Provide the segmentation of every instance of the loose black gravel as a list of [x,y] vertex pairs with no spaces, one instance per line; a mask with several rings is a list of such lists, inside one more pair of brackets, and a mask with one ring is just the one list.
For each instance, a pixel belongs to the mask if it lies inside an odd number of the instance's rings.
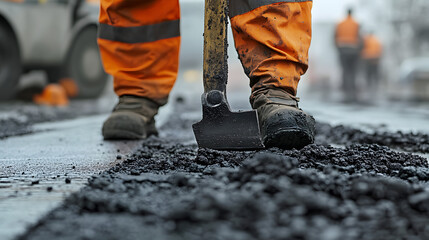
[[90,179],[86,187],[66,199],[63,205],[50,213],[18,239],[218,239],[375,239],[429,239],[429,167],[427,159],[410,153],[398,152],[388,147],[351,141],[345,148],[327,146],[330,136],[323,136],[326,141],[323,145],[314,144],[299,150],[282,150],[277,148],[260,151],[234,152],[199,149],[189,141],[190,122],[181,119],[180,114],[171,117],[171,121],[161,128],[165,134],[163,138],[153,137],[145,141],[142,147],[122,163]]
[[334,126],[324,123],[318,123],[316,127],[318,135],[315,140],[319,143],[334,143],[343,145],[352,143],[369,144],[376,144],[390,147],[396,149],[413,152],[429,153],[429,134],[421,133],[411,133],[413,132],[406,133],[399,131],[395,132],[377,131],[370,133],[357,129],[342,125]]

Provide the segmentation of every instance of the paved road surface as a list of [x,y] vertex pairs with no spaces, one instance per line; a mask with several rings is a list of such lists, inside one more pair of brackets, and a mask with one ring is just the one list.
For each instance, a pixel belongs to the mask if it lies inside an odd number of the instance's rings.
[[[106,169],[122,161],[118,156],[123,156],[133,151],[136,147],[141,145],[139,141],[119,142],[113,142],[103,141],[100,132],[100,126],[106,115],[85,117],[74,120],[51,123],[39,124],[34,127],[37,133],[29,135],[8,138],[0,141],[0,239],[9,239],[18,233],[22,232],[28,224],[33,223],[42,215],[57,205],[70,193],[78,190],[90,176]],[[72,180],[70,184],[66,184],[66,179]],[[52,187],[52,191],[48,192],[49,187]]]
[[[83,117],[73,120],[38,124],[34,126],[35,134],[12,137],[1,140],[0,147],[0,213],[0,239],[9,239],[18,233],[22,232],[28,224],[34,223],[38,218],[60,203],[69,193],[76,191],[85,184],[87,178],[114,165],[123,159],[117,159],[118,155],[123,156],[130,153],[140,145],[140,141],[116,142],[109,142],[103,141],[100,132],[100,127],[107,114],[88,117]],[[375,128],[396,129],[429,132],[429,125],[427,124],[428,112],[425,107],[404,108],[400,105],[387,109],[382,106],[353,106],[335,103],[322,103],[318,101],[309,99],[301,104],[302,107],[315,115],[316,119],[335,124],[340,123],[359,126],[370,130]],[[230,99],[234,108],[249,108],[247,103],[234,95]],[[166,116],[170,106],[163,109],[159,120],[160,125],[166,120],[161,116]],[[200,114],[196,112],[188,117],[197,119]],[[66,179],[70,179],[72,184],[65,184]],[[47,190],[52,186],[52,191]]]

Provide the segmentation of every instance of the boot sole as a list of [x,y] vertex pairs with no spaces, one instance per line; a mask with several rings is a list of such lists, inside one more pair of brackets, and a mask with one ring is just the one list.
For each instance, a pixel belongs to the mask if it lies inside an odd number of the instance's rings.
[[115,130],[111,129],[113,130],[107,130],[103,131],[103,136],[105,140],[137,140],[146,138],[146,136],[144,135],[137,134],[134,132],[127,131],[121,130]]
[[284,149],[294,149],[292,148],[300,149],[312,143],[313,143],[313,139],[312,135],[301,129],[297,129],[285,128],[283,129],[279,128],[274,133],[269,131],[267,133],[263,140],[265,147],[276,147]]

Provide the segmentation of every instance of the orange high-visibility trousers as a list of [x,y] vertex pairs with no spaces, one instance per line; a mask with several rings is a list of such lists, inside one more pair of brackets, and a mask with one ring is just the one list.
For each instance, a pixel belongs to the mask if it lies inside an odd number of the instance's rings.
[[[180,39],[179,23],[180,15],[178,0],[101,0],[100,25],[98,42],[105,71],[114,76],[114,88],[117,95],[133,95],[149,98],[161,105],[165,104],[177,76]],[[267,0],[230,0],[230,16],[236,48],[245,71],[249,78],[252,92],[267,88],[280,88],[295,96],[300,76],[305,73],[308,67],[308,52],[311,40],[311,15],[312,1],[295,0],[291,1]]]
[[164,105],[177,77],[180,40],[180,13],[178,0],[101,0],[100,15],[99,19],[100,23],[98,43],[105,71],[114,77],[114,89],[117,95],[132,95],[145,97],[153,100],[160,105]]
[[253,93],[251,97],[260,90],[271,88],[279,88],[293,95],[296,95],[298,83],[301,77],[306,71],[308,67],[308,53],[310,45],[312,32],[311,25],[311,17],[312,1],[305,1],[245,0],[230,0],[230,10],[231,24],[236,48],[245,72],[249,78]]

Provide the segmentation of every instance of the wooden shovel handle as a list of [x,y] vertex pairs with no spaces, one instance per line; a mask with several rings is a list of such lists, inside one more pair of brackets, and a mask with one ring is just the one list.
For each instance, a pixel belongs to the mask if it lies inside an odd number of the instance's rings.
[[225,93],[228,73],[227,56],[227,32],[228,10],[227,0],[205,0],[205,16],[204,39],[203,71],[204,91],[207,93],[213,90],[218,90]]

